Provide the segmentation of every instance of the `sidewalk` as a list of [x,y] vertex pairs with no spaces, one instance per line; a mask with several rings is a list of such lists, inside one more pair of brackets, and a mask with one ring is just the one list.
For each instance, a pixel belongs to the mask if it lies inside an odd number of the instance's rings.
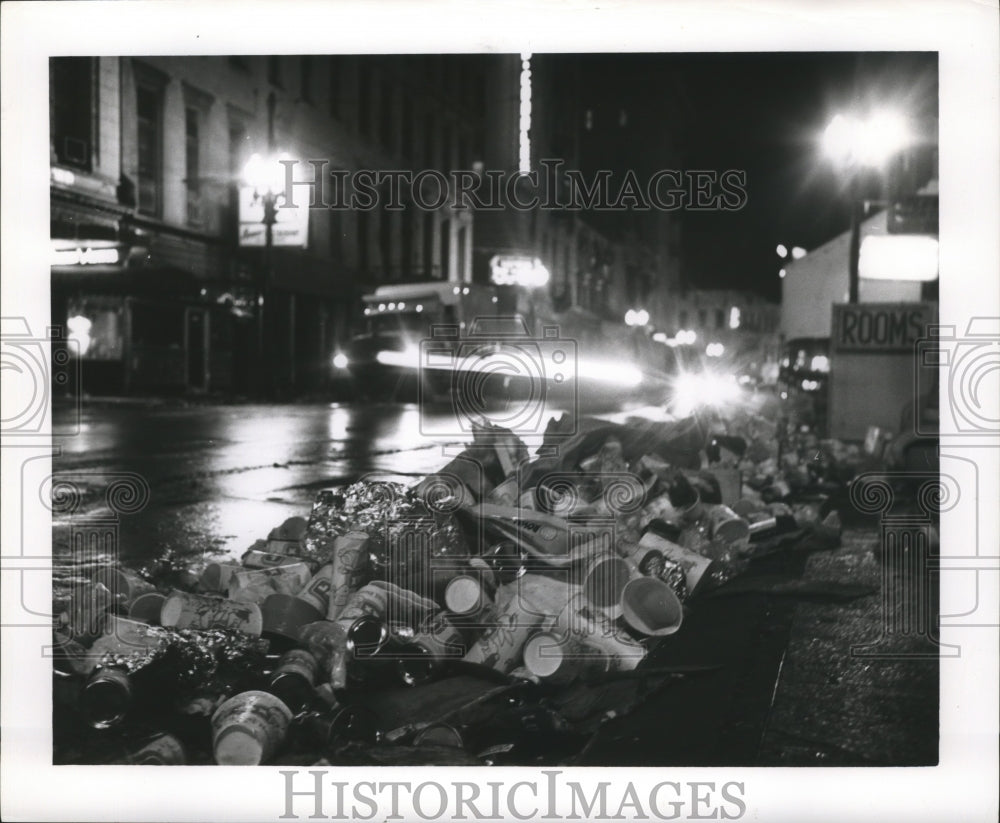
[[[840,548],[811,555],[803,577],[808,580],[833,579],[880,586],[879,593],[847,603],[800,602],[796,605],[791,634],[759,758],[759,765],[788,766],[935,765],[938,757],[939,660],[905,658],[900,655],[926,650],[915,633],[903,631],[887,635],[883,609],[881,548],[877,528],[845,528]],[[880,657],[852,655],[852,647],[875,643],[884,633],[886,642],[879,648]],[[938,577],[932,574],[925,583],[932,615],[937,615]],[[889,583],[898,590],[913,583],[893,572]],[[906,615],[894,615],[895,625],[906,625]]]

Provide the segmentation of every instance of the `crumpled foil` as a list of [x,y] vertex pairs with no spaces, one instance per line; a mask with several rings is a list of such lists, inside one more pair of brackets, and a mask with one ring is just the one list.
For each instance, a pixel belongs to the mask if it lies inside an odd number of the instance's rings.
[[179,693],[200,690],[219,693],[227,691],[244,679],[252,677],[262,669],[269,641],[237,631],[217,630],[202,631],[186,629],[180,630],[152,627],[161,636],[159,641],[147,648],[109,651],[98,661],[95,671],[104,668],[119,668],[130,675],[158,661],[174,680]]
[[314,504],[303,545],[309,559],[323,563],[332,561],[334,539],[353,530],[369,534],[369,549],[373,578],[392,581],[423,593],[424,585],[415,586],[414,580],[430,583],[429,564],[435,557],[468,555],[465,537],[454,514],[462,502],[444,498],[436,499],[432,507],[421,500],[415,490],[390,481],[360,481],[345,488],[320,492]]

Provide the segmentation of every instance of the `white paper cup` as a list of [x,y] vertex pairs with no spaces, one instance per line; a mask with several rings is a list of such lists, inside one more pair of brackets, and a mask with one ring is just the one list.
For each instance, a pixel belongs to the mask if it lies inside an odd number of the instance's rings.
[[317,571],[297,596],[302,600],[308,603],[322,615],[327,617],[330,605],[330,596],[332,585],[333,564],[327,564]]
[[261,633],[263,624],[261,610],[255,603],[240,602],[224,598],[174,591],[165,601],[161,610],[160,621],[161,625],[166,627],[202,629],[225,629],[238,630],[258,637]]
[[683,614],[681,603],[669,585],[660,579],[652,577],[639,577],[629,582],[625,587],[622,597],[622,611],[624,618],[629,625],[646,635],[655,636],[665,636],[675,633],[681,626]]
[[159,624],[160,616],[166,596],[157,592],[151,592],[138,596],[131,604],[129,611],[129,619],[155,625]]
[[165,734],[158,737],[131,755],[128,760],[122,762],[134,765],[186,765],[186,754],[182,742],[172,734]]
[[621,615],[621,598],[627,584],[634,575],[633,567],[622,557],[609,553],[602,553],[593,559],[588,566],[583,579],[583,592],[592,605],[607,612],[611,617],[615,618]]
[[659,549],[665,557],[679,564],[684,571],[686,587],[689,595],[694,594],[699,583],[705,575],[712,563],[710,559],[661,537],[651,532],[647,532],[640,540],[640,546]]
[[328,604],[326,612],[328,619],[337,619],[351,594],[363,581],[369,566],[368,535],[362,532],[351,532],[334,538],[332,550],[333,554],[329,564],[330,568],[329,574],[330,588],[327,596]]
[[237,572],[244,571],[243,567],[235,564],[219,563],[208,563],[202,573],[199,582],[199,586],[203,591],[223,593],[227,591],[233,575]]
[[738,544],[749,539],[750,532],[749,523],[724,504],[707,507],[711,535],[713,539],[729,544]]
[[582,593],[576,593],[554,623],[553,630],[562,633],[569,633],[585,645],[603,652],[611,661],[611,668],[615,670],[630,670],[636,668],[646,654],[646,647],[621,634],[617,629],[614,622],[605,611],[593,607]]
[[292,716],[291,711],[279,698],[265,691],[248,691],[236,695],[221,705],[212,718],[213,748],[216,762],[220,765],[258,765],[267,761],[273,756],[285,738]]
[[611,662],[607,654],[602,651],[588,647],[578,638],[566,632],[543,631],[534,633],[524,645],[523,656],[525,668],[532,674],[550,683],[563,684],[569,683],[586,673],[606,672],[610,668]]
[[155,591],[155,586],[130,570],[115,566],[104,566],[95,573],[92,578],[95,583],[100,583],[107,587],[114,598],[120,602],[122,606],[127,607],[140,595]]
[[489,597],[480,581],[470,575],[460,575],[450,580],[446,587],[444,594],[444,604],[448,611],[455,615],[464,617],[474,615],[482,611],[490,601]]
[[230,579],[228,590],[230,599],[251,603],[260,603],[273,593],[295,595],[304,588],[312,576],[308,565],[302,561],[297,563],[263,569],[235,572]]

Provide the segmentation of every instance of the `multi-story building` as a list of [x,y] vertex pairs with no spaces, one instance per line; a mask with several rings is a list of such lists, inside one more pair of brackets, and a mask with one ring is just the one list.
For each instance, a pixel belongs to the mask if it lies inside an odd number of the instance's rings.
[[460,61],[439,56],[232,56],[228,57],[54,58],[50,63],[52,290],[54,323],[67,326],[82,355],[85,392],[252,391],[263,386],[300,393],[324,387],[331,353],[349,336],[361,293],[377,284],[408,279],[471,279],[473,214],[446,203],[436,210],[392,210],[310,209],[305,246],[240,247],[238,222],[242,172],[252,153],[281,152],[294,159],[329,161],[328,169],[451,168],[471,162],[483,130],[482,68],[475,57]]
[[[82,357],[84,391],[95,393],[215,392],[297,394],[323,390],[330,376],[330,359],[358,327],[362,295],[380,284],[420,280],[489,281],[495,256],[540,259],[552,279],[531,298],[537,305],[617,323],[657,288],[672,281],[664,251],[642,237],[604,231],[585,210],[534,208],[484,212],[446,199],[436,208],[415,205],[404,187],[401,208],[394,207],[384,184],[374,209],[327,207],[348,200],[355,171],[493,170],[511,174],[551,157],[577,169],[582,131],[579,60],[565,56],[477,55],[115,57],[55,58],[50,62],[52,294],[53,322],[67,327]],[[261,210],[246,187],[244,172],[252,155],[279,154],[295,161],[297,179],[310,181],[317,168],[324,184],[295,245],[263,242]],[[314,191],[298,185],[295,204],[303,210]],[[275,238],[284,233],[284,210],[278,208]]]

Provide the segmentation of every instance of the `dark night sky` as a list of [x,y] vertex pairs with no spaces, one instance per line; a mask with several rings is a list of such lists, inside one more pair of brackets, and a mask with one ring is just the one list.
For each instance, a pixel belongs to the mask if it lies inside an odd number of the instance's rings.
[[[747,287],[775,299],[779,294],[777,243],[814,248],[848,228],[849,212],[841,179],[818,152],[818,137],[835,112],[882,103],[912,115],[924,128],[937,129],[937,55],[933,53],[787,53],[744,53],[583,56],[582,108],[594,110],[594,125],[586,167],[591,164],[621,171],[631,166],[648,174],[659,168],[678,168],[691,169],[746,170],[748,202],[740,212],[682,212],[684,273],[692,287]],[[627,126],[619,125],[620,109],[627,111]]]

